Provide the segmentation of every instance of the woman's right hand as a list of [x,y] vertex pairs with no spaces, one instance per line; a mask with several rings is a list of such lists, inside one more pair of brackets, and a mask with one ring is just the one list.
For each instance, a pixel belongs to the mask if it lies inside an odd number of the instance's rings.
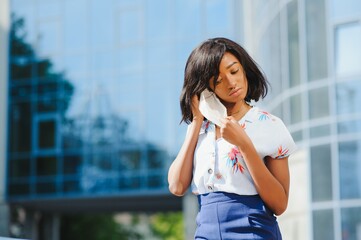
[[200,111],[199,108],[199,97],[196,95],[195,94],[192,98],[192,109],[193,121],[199,121],[203,122],[204,118],[204,117]]

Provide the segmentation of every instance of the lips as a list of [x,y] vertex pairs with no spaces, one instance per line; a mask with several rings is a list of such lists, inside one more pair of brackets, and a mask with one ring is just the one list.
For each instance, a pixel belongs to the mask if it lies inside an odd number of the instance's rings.
[[232,96],[238,93],[241,89],[242,88],[237,88],[233,90],[229,93],[229,96]]

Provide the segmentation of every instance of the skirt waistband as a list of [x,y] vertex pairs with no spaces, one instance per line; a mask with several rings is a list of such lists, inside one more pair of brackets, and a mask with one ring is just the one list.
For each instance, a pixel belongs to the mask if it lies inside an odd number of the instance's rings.
[[239,195],[234,193],[222,192],[214,192],[210,193],[197,195],[199,205],[202,206],[215,203],[239,203],[246,206],[251,209],[256,209],[265,211],[269,213],[269,214],[273,214],[272,213],[265,205],[263,201],[259,195]]

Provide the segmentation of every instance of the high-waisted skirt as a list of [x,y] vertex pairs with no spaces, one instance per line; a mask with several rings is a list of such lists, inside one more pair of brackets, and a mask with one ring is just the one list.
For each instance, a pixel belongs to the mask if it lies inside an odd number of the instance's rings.
[[266,207],[259,195],[243,196],[237,194],[222,192],[214,192],[212,193],[198,195],[198,199],[200,208],[196,219],[197,227],[195,235],[195,239],[220,240],[255,239],[280,240],[282,239],[276,218],[272,212]]

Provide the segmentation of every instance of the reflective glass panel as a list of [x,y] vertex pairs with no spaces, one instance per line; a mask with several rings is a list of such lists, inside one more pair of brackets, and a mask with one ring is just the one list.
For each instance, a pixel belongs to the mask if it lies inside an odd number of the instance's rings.
[[302,107],[301,94],[297,94],[299,95],[292,96],[290,99],[290,108],[291,116],[290,114],[292,124],[295,123],[302,121]]
[[350,24],[339,25],[335,30],[335,47],[336,73],[339,75],[348,75],[357,73],[361,72],[360,64],[361,60],[361,49],[360,45],[361,39],[361,23],[348,23]]
[[334,237],[334,233],[333,228],[334,230],[333,217],[333,213],[332,209],[327,209],[325,210],[319,210],[313,211],[313,239],[318,240],[325,239],[330,240],[335,239]]
[[299,44],[299,39],[298,16],[298,1],[291,1],[287,6],[287,13],[288,35],[288,51],[289,57],[288,55],[289,61],[289,76],[290,86],[292,87],[300,84],[300,67]]
[[311,148],[311,167],[312,195],[312,199],[314,202],[321,201],[332,200],[332,177],[331,154],[331,149],[330,145],[321,145],[319,146],[315,146]]
[[338,132],[342,134],[353,133],[357,133],[361,132],[361,119],[357,119],[359,120],[347,121],[343,121],[338,123]]
[[361,208],[359,207],[355,207],[351,208],[343,208],[341,211],[342,231],[343,239],[352,240],[357,240],[361,239]]
[[325,125],[321,126],[318,126],[310,128],[310,137],[313,138],[322,137],[330,135],[330,125]]
[[309,91],[309,115],[311,119],[319,118],[329,116],[329,110],[330,112],[329,105],[329,98],[328,87],[324,87],[322,88],[314,89]]
[[38,157],[36,160],[36,174],[39,176],[44,176],[55,175],[57,172],[57,161],[56,157],[48,156],[46,157]]
[[30,157],[26,158],[18,159],[13,159],[9,161],[9,170],[10,176],[8,177],[12,178],[27,177],[30,175]]
[[339,115],[344,114],[350,114],[361,113],[361,80],[353,80],[355,81],[350,81],[344,82],[337,84],[336,90],[337,104],[337,112]]
[[38,148],[40,149],[44,149],[55,148],[56,146],[56,133],[57,133],[56,129],[56,125],[57,125],[53,118],[48,120],[45,120],[39,121],[38,126]]
[[135,42],[139,42],[142,40],[143,34],[143,28],[144,30],[142,19],[143,19],[142,14],[142,12],[138,9],[131,10],[127,9],[128,10],[120,11],[119,16],[119,39],[121,44],[130,44]]
[[326,28],[325,0],[305,0],[306,14],[307,54],[307,59],[308,77],[309,81],[313,81],[327,77],[327,47]]
[[332,17],[336,19],[348,18],[348,17],[352,16],[356,16],[361,14],[361,1],[357,0],[332,0],[331,3],[332,13]]
[[51,54],[53,54],[60,50],[61,38],[61,29],[60,31],[61,23],[58,21],[43,21],[45,22],[40,22],[38,26],[39,35],[38,39],[39,39],[37,44],[38,50],[41,56],[47,56]]
[[23,102],[15,104],[10,106],[10,145],[10,151],[15,152],[25,152],[31,150],[32,140],[32,123],[28,120],[31,119],[31,102]]
[[340,194],[342,199],[346,199],[359,198],[361,197],[361,165],[360,161],[361,157],[361,141],[351,141],[347,142],[339,142],[339,155],[340,177]]

